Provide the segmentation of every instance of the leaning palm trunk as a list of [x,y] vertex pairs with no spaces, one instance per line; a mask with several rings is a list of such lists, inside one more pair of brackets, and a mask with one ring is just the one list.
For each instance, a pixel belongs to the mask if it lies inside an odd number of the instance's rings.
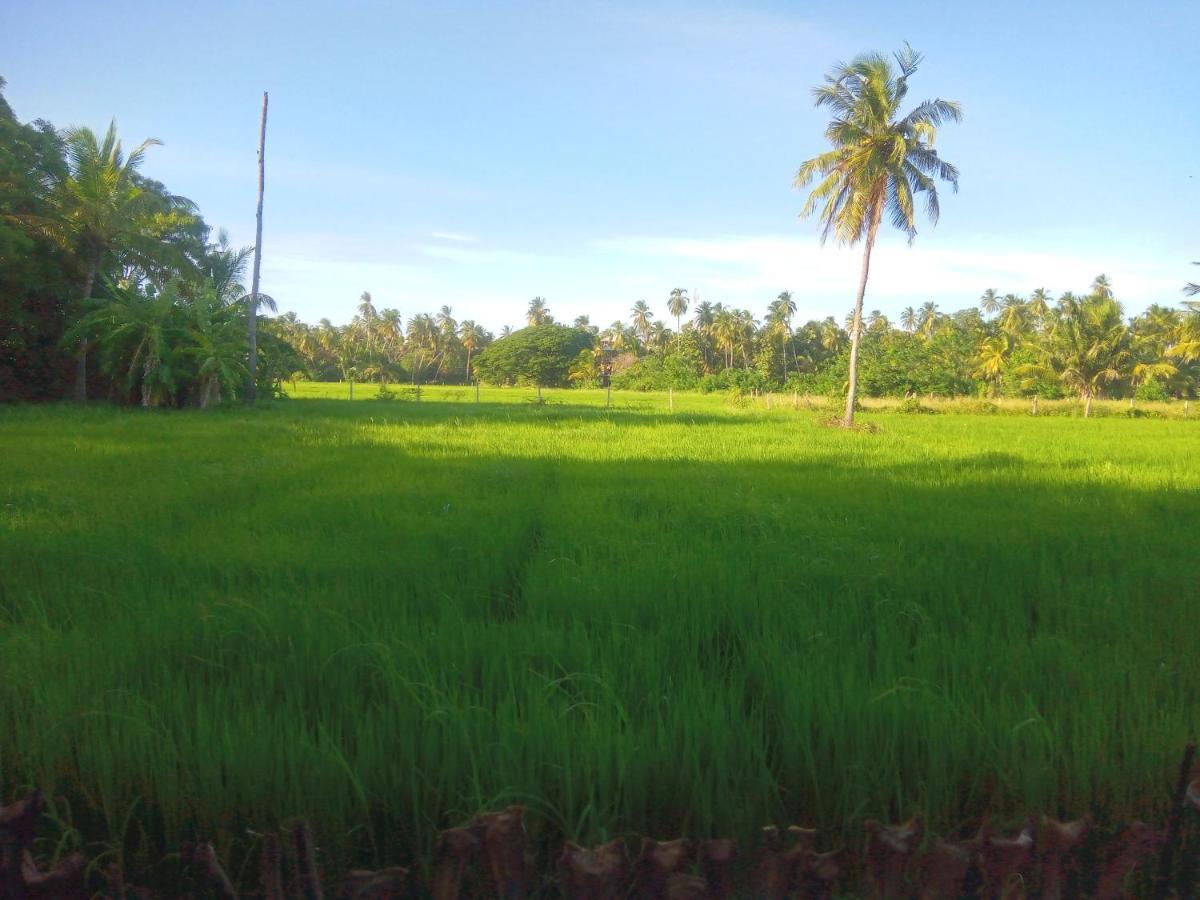
[[862,327],[862,313],[867,282],[869,274],[870,259],[882,212],[882,204],[877,202],[871,216],[869,229],[864,247],[860,279],[853,315],[849,364],[847,399],[843,422],[843,426],[848,428],[853,426],[858,389],[858,358]]

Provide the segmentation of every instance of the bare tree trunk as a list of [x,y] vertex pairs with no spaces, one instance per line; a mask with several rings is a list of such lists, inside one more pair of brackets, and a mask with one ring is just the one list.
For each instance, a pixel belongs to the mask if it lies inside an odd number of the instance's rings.
[[256,323],[259,293],[261,262],[263,198],[265,182],[265,136],[268,108],[268,94],[264,91],[260,127],[260,138],[258,154],[258,185],[256,219],[256,237],[250,303],[247,328],[249,352],[248,359],[248,377],[245,401],[248,406],[254,404],[257,398],[257,356]]
[[[87,398],[87,367],[86,363],[89,344],[86,338],[81,338],[78,343],[76,374],[73,397],[76,402],[85,403]],[[91,296],[99,263],[99,257],[94,255],[89,263],[82,291],[82,300],[87,301]]]
[[851,427],[854,422],[854,414],[858,389],[858,360],[862,323],[862,313],[866,287],[869,273],[870,257],[876,237],[882,211],[882,202],[877,201],[872,215],[867,237],[864,247],[859,286],[853,314],[847,399],[843,423],[843,427]]
[[1085,418],[1090,418],[1092,407],[1092,403],[1093,399],[1092,395],[1089,391],[1085,396]]

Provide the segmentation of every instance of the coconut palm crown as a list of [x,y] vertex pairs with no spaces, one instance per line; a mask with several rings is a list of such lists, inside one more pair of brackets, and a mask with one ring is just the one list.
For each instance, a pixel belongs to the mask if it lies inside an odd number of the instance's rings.
[[834,148],[803,163],[796,174],[795,187],[804,187],[817,180],[800,215],[819,214],[822,244],[832,235],[838,242],[853,245],[864,240],[863,262],[851,331],[851,353],[845,425],[851,425],[857,388],[857,355],[870,255],[881,220],[886,212],[892,224],[906,233],[911,243],[916,234],[915,195],[924,193],[926,213],[933,224],[940,216],[937,181],[946,181],[957,191],[959,172],[954,166],[940,158],[934,147],[938,128],[945,122],[960,122],[963,111],[957,102],[940,99],[923,101],[905,115],[900,110],[908,92],[908,79],[916,72],[923,57],[907,45],[894,56],[898,70],[880,53],[861,55],[849,64],[838,64],[813,91],[816,106],[829,109],[834,115],[824,133]]

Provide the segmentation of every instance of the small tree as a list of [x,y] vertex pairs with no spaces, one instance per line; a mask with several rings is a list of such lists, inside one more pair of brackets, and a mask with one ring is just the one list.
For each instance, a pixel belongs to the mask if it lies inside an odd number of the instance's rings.
[[493,384],[533,384],[539,389],[567,384],[571,370],[581,351],[592,348],[593,340],[592,335],[575,328],[551,324],[534,326],[519,330],[488,345],[475,359],[475,371],[481,379]]

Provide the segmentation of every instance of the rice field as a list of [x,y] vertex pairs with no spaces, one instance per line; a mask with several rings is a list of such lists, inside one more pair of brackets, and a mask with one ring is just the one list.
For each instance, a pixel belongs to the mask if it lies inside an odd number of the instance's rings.
[[1195,732],[1200,701],[1195,608],[1200,595],[1200,424],[1192,420],[902,414],[868,408],[869,434],[822,427],[827,412],[787,397],[736,404],[717,396],[618,393],[547,391],[543,405],[522,389],[425,388],[421,401],[367,402],[376,388],[358,385],[355,404],[337,398],[347,385],[297,385],[298,398],[261,409],[159,413],[107,408],[0,408],[0,796],[33,784],[49,791],[55,820],[47,839],[64,848],[89,840],[136,859],[201,834],[235,855],[261,831],[297,815],[317,823],[324,853],[361,864],[402,863],[427,850],[436,832],[483,810],[523,802],[539,834],[595,842],[617,833],[745,836],[772,820],[847,832],[866,819],[923,815],[946,833],[990,811],[1001,819],[1035,810],[1113,820],[1160,815],[1181,744]]

